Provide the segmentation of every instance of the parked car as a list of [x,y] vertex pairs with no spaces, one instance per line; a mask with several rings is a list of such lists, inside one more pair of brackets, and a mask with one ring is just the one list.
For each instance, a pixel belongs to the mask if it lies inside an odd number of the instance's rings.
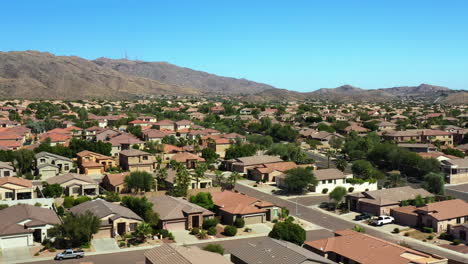
[[373,225],[380,226],[387,224],[390,224],[394,222],[394,218],[390,216],[379,216],[379,217],[373,220],[372,223]]
[[60,253],[59,253],[55,256],[55,260],[59,260],[75,258],[78,259],[78,258],[82,258],[84,257],[84,253],[83,250],[76,250],[68,249],[64,251]]
[[362,214],[355,216],[355,219],[356,221],[365,220],[372,218],[372,215],[371,215],[367,213],[362,213]]

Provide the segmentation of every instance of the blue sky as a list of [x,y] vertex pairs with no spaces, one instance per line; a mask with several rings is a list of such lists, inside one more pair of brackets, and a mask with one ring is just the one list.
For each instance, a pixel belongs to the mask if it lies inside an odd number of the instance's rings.
[[222,0],[114,1],[93,0],[67,1],[2,1],[0,11],[0,51],[31,49],[50,52],[59,55],[74,55],[90,59],[101,57],[122,58],[126,52],[129,58],[150,61],[165,61],[178,65],[221,75],[249,79],[292,90],[311,91],[320,88],[350,84],[364,88],[377,88],[426,83],[446,86],[453,89],[468,89],[468,1],[397,0],[387,1],[372,0],[366,1],[349,0],[345,1],[322,0],[286,1],[241,0],[229,1]]

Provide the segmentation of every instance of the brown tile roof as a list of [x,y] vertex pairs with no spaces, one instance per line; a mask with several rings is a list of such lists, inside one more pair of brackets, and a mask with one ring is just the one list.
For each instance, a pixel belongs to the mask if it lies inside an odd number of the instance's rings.
[[8,176],[4,177],[0,177],[0,186],[8,183],[17,185],[25,187],[31,187],[33,186],[31,181],[23,178]]
[[147,155],[151,155],[150,153],[143,151],[135,149],[131,149],[127,150],[124,150],[119,153],[119,155],[122,155],[130,157],[135,156]]
[[166,220],[179,219],[186,218],[188,214],[197,213],[201,213],[204,215],[214,215],[214,213],[204,208],[190,202],[182,198],[178,198],[169,196],[161,196],[157,197],[153,197],[149,198],[149,202],[153,203],[153,210],[159,214],[161,220]]
[[270,173],[274,171],[278,171],[283,172],[288,170],[293,169],[297,167],[296,163],[294,162],[288,161],[290,162],[283,162],[273,163],[263,164],[255,169],[262,173]]
[[178,162],[187,162],[187,160],[196,160],[204,163],[205,159],[194,154],[187,152],[181,152],[176,154],[170,159],[173,160],[174,160]]
[[165,243],[160,246],[152,248],[152,249],[145,252],[145,256],[148,261],[147,263],[156,264],[206,264],[210,263],[223,264],[227,264],[232,263],[219,254],[211,252],[205,251],[195,246],[179,246],[175,244],[167,244]]
[[213,202],[222,210],[229,213],[234,214],[240,214],[240,215],[266,212],[266,210],[258,207],[263,207],[274,206],[271,203],[259,200],[256,198],[252,197],[242,194],[229,191],[223,191],[221,192],[216,192],[212,193],[213,198]]
[[443,163],[451,165],[455,165],[459,167],[468,167],[468,159],[463,159],[457,158],[459,159],[455,159],[443,161]]
[[346,177],[343,172],[339,170],[334,168],[329,168],[331,169],[325,169],[317,170],[313,171],[314,174],[317,180],[321,180],[338,179],[342,179]]
[[100,199],[96,199],[94,200],[88,201],[75,206],[69,210],[74,214],[83,214],[88,211],[90,212],[99,218],[102,218],[107,216],[112,215],[112,219],[116,219],[121,217],[125,218],[138,220],[143,222],[143,219],[135,213],[129,209],[129,208]]
[[438,220],[445,220],[460,217],[468,216],[468,203],[462,200],[458,199],[449,200],[438,202],[428,204],[422,207],[417,207],[417,212],[423,212],[426,214],[430,215],[434,218]]
[[57,176],[47,179],[47,183],[50,184],[62,184],[74,179],[80,180],[83,181],[90,183],[95,183],[91,178],[85,175],[78,174],[74,173],[68,173],[66,174]]
[[114,186],[120,185],[125,183],[124,182],[125,177],[129,175],[131,173],[129,172],[125,172],[121,173],[113,174],[108,174],[104,177],[107,178],[109,183]]
[[[0,217],[1,221],[0,230],[0,235],[10,235],[27,233],[31,233],[34,231],[30,229],[26,229],[24,225],[29,226],[33,226],[49,224],[52,225],[60,223],[60,219],[57,216],[52,210],[34,206],[30,205],[20,204],[21,205],[16,205],[0,210]],[[30,220],[23,225],[17,224],[29,219]]]
[[334,237],[320,240],[304,242],[306,245],[322,252],[333,252],[362,264],[373,264],[377,263],[382,264],[390,264],[431,263],[441,259],[435,258],[430,255],[417,251],[361,233],[351,231],[353,232],[337,232],[340,234]]
[[245,166],[258,165],[268,163],[284,162],[283,161],[281,158],[274,156],[262,155],[258,155],[260,156],[253,156],[236,158],[235,160]]
[[378,200],[386,200],[398,202],[399,201],[415,199],[419,194],[423,197],[430,197],[434,195],[421,188],[415,189],[409,186],[403,186],[405,187],[400,187],[385,189],[371,191],[363,192],[364,196],[371,199]]

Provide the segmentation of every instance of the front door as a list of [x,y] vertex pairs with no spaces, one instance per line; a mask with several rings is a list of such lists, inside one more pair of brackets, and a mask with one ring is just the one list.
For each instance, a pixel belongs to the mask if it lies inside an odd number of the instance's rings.
[[466,235],[466,231],[462,230],[459,232],[459,234],[460,240],[465,241],[467,237]]
[[126,233],[126,224],[124,223],[118,223],[117,226],[117,231],[119,235],[122,235]]
[[199,228],[200,226],[199,216],[198,215],[194,215],[193,217],[192,215],[192,228]]
[[33,233],[33,237],[35,242],[42,242],[41,235],[41,229],[35,229]]

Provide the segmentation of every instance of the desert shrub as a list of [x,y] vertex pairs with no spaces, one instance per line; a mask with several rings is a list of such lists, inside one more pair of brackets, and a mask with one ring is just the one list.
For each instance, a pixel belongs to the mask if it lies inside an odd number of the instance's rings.
[[225,254],[224,253],[224,247],[223,249],[222,245],[216,244],[209,244],[204,247],[203,246],[203,250],[212,252],[217,253],[221,255]]
[[211,227],[208,229],[208,233],[207,231],[208,235],[209,235],[213,236],[217,234],[217,230],[216,227]]
[[235,236],[237,233],[237,228],[235,226],[231,226],[229,225],[224,228],[224,235],[229,236]]
[[433,231],[434,231],[432,227],[423,227],[422,230],[424,233],[433,233]]
[[200,232],[199,228],[195,228],[197,227],[193,228],[192,229],[190,233],[190,234],[194,235],[198,235]]
[[327,194],[328,192],[328,188],[324,188],[322,191],[322,194]]
[[207,230],[211,227],[216,227],[216,226],[219,222],[217,218],[213,218],[211,219],[207,219],[203,221],[203,226],[202,224],[203,229]]
[[238,228],[243,228],[245,225],[245,220],[242,218],[238,217],[234,222],[234,226],[236,226]]

